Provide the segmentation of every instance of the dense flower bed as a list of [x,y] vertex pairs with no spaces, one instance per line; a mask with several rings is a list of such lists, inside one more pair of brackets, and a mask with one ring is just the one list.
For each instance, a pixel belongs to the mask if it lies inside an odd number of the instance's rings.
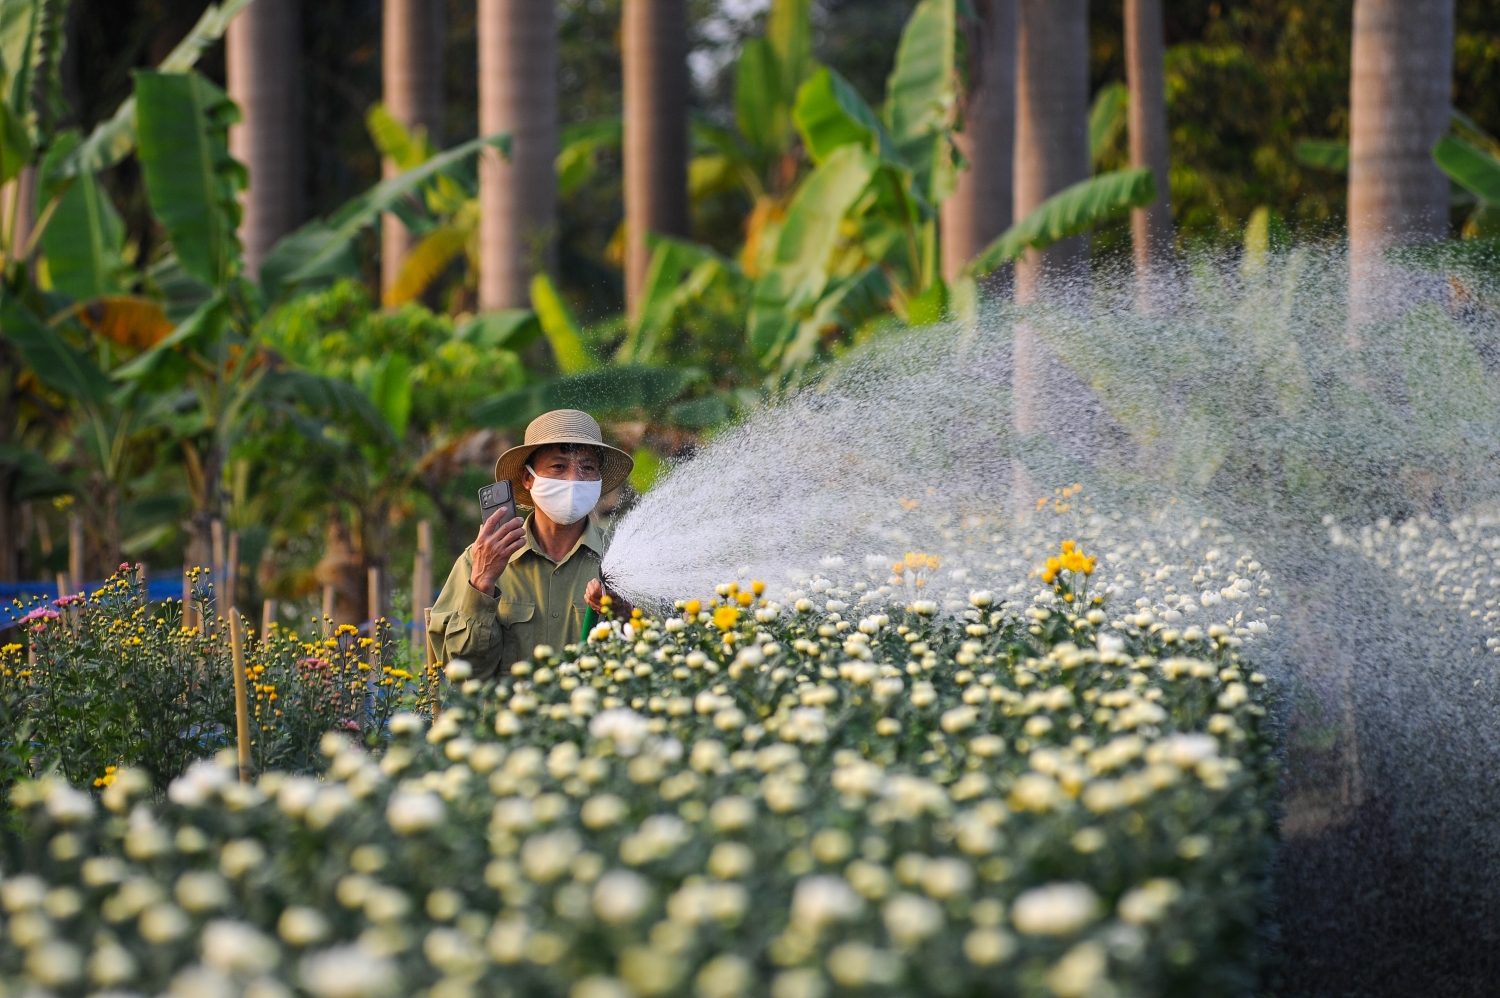
[[[0,645],[0,800],[15,779],[54,768],[75,784],[104,786],[126,765],[140,768],[162,789],[193,762],[234,744],[236,734],[229,626],[205,581],[196,586],[186,625],[181,602],[153,605],[128,565],[95,592],[21,605],[25,641]],[[362,636],[350,625],[334,628],[328,637],[304,638],[278,627],[264,640],[246,635],[253,761],[258,769],[311,769],[320,763],[316,748],[323,733],[336,728],[363,738],[381,732],[399,699],[419,697],[406,643],[382,620],[375,637]]]
[[[1274,769],[1264,678],[1241,661],[1242,641],[1226,624],[1177,630],[1148,605],[1123,614],[1089,589],[1096,562],[1073,546],[1037,570],[1053,584],[1003,601],[977,591],[962,616],[946,617],[928,600],[846,619],[851,580],[821,578],[773,603],[759,583],[726,584],[712,603],[680,602],[673,617],[602,624],[579,646],[544,648],[497,686],[479,686],[457,662],[436,721],[399,712],[378,756],[338,732],[325,736],[326,778],[267,773],[242,786],[227,758],[197,763],[157,800],[139,770],[120,769],[100,800],[53,777],[15,788],[21,831],[9,839],[0,896],[6,922],[0,969],[9,989],[273,998],[299,990],[317,998],[504,993],[603,998],[678,994],[817,998],[834,990],[888,994],[1243,994],[1254,986]],[[1123,545],[1111,566],[1158,582],[1177,570],[1234,593],[1242,572],[1264,588],[1264,573],[1221,555]],[[895,576],[938,566],[915,554]]]

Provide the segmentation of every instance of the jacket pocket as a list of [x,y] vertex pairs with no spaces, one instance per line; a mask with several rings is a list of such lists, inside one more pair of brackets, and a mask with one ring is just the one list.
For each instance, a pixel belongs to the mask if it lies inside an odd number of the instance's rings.
[[497,609],[497,615],[502,625],[509,626],[530,621],[535,613],[535,603],[503,599],[498,600]]

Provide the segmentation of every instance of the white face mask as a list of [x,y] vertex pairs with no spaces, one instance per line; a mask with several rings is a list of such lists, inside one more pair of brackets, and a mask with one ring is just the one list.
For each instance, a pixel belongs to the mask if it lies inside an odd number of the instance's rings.
[[600,500],[602,481],[577,481],[539,477],[528,464],[527,468],[535,478],[529,490],[536,507],[550,519],[561,525],[570,525],[587,516]]

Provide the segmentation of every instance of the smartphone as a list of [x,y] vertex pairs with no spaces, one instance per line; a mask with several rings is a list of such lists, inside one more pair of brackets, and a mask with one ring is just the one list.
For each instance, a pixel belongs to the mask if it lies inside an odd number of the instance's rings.
[[501,518],[501,522],[507,522],[516,516],[516,506],[510,481],[502,481],[485,486],[478,491],[481,509],[481,524],[485,523],[497,509],[504,508],[508,511]]

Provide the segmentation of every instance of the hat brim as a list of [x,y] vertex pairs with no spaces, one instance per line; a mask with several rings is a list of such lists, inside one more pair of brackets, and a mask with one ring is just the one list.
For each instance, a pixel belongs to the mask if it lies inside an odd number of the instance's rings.
[[603,455],[601,494],[607,494],[616,490],[626,481],[633,470],[634,462],[630,455],[619,449],[591,438],[578,436],[560,436],[512,447],[501,455],[495,464],[495,481],[510,481],[517,504],[535,508],[529,491],[522,484],[522,472],[535,451],[548,445],[573,444],[599,448]]

